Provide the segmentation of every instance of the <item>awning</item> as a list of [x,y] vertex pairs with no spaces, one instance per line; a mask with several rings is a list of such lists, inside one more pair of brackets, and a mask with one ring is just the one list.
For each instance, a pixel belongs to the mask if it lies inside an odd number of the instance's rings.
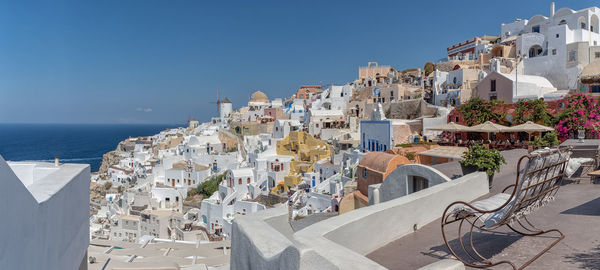
[[450,123],[443,125],[430,128],[426,128],[430,130],[447,131],[469,131],[470,129],[469,127],[458,124],[457,124],[454,122],[450,122]]
[[541,132],[552,131],[555,129],[550,127],[549,127],[531,122],[532,121],[527,121],[526,123],[519,125],[507,128],[507,131],[512,132],[529,132],[527,133],[534,132]]
[[495,133],[500,132],[507,132],[508,127],[490,122],[491,121],[486,121],[486,122],[469,128],[468,131],[475,132]]

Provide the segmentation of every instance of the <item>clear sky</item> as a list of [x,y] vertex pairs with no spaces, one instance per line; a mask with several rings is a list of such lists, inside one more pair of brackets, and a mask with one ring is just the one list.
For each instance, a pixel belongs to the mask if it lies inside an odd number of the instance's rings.
[[[217,89],[231,100],[236,109],[247,102],[252,92],[262,89],[270,98],[290,96],[301,84],[341,84],[356,79],[358,66],[374,61],[401,69],[423,66],[424,62],[442,58],[448,45],[479,35],[499,35],[501,22],[510,22],[517,18],[529,18],[536,14],[549,15],[549,1],[533,0],[511,0],[498,2],[480,1],[248,1],[190,1],[116,0],[78,1],[4,1],[0,3],[0,123],[183,123],[189,116],[204,120],[216,115],[216,105],[208,103],[216,100]],[[599,4],[594,1],[556,1],[556,9],[563,7],[580,9]]]

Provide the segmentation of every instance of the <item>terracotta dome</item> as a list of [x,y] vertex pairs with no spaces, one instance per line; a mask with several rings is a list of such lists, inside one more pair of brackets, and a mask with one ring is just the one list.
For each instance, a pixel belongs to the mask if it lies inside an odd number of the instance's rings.
[[253,93],[250,100],[252,102],[269,102],[269,100],[266,94],[260,91],[257,91]]

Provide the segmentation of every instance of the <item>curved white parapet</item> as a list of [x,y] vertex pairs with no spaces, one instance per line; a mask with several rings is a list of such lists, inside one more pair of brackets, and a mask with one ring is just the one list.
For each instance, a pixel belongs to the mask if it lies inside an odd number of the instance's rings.
[[[450,203],[458,200],[471,201],[488,193],[488,182],[486,174],[482,172],[476,172],[451,181],[441,176],[436,181],[441,183],[420,191],[381,203],[359,209],[315,223],[297,232],[293,232],[288,222],[288,210],[287,205],[236,218],[233,223],[232,238],[231,269],[385,269],[384,267],[364,256],[394,240],[413,233],[415,228],[419,228],[441,217],[444,210]],[[421,170],[437,174],[436,170],[430,168],[424,169],[418,166],[414,166],[406,171],[415,172]],[[365,228],[370,228],[377,223],[377,234],[365,233]]]
[[419,164],[408,164],[399,166],[395,169],[384,179],[382,183],[369,186],[369,205],[371,205],[384,202],[404,196],[413,192],[413,183],[412,179],[415,177],[420,177],[428,181],[428,187],[451,181],[451,179],[433,167]]

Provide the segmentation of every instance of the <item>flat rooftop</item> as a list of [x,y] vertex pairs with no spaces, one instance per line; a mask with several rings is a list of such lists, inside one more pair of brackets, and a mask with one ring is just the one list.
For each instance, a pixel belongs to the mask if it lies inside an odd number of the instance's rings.
[[[586,180],[582,180],[580,184],[565,180],[558,192],[555,200],[531,214],[527,218],[541,229],[559,229],[566,237],[555,246],[531,264],[527,269],[600,269],[600,210],[600,185],[593,184]],[[367,255],[372,260],[390,269],[415,269],[443,259],[452,258],[442,238],[440,218],[420,228],[414,233],[395,240]],[[507,259],[513,261],[518,267],[542,250],[555,239],[556,234],[552,233],[537,237],[525,237],[513,232],[504,226],[492,232],[478,231],[474,233],[474,243],[482,255],[495,261]],[[503,152],[508,164],[503,166],[500,172],[494,178],[494,186],[486,197],[499,193],[505,187],[516,182],[516,159],[522,155],[523,150],[512,150]],[[452,178],[461,174],[459,165],[454,162],[435,167]],[[451,245],[457,244],[456,231],[449,230],[450,234]],[[499,265],[490,269],[508,269],[506,265]]]
[[[118,268],[121,269],[142,269],[150,267],[153,269],[162,269],[159,267],[164,267],[164,269],[172,269],[168,267],[176,266],[182,269],[194,269],[203,265],[211,268],[229,265],[230,241],[225,241],[196,244],[192,244],[172,242],[166,242],[150,243],[146,245],[135,243],[107,240],[94,239],[90,243],[88,250],[88,257],[96,257],[96,262],[92,264],[88,263],[88,269],[92,270],[97,269],[102,269],[106,263],[106,269]],[[112,246],[112,250],[108,251]]]

